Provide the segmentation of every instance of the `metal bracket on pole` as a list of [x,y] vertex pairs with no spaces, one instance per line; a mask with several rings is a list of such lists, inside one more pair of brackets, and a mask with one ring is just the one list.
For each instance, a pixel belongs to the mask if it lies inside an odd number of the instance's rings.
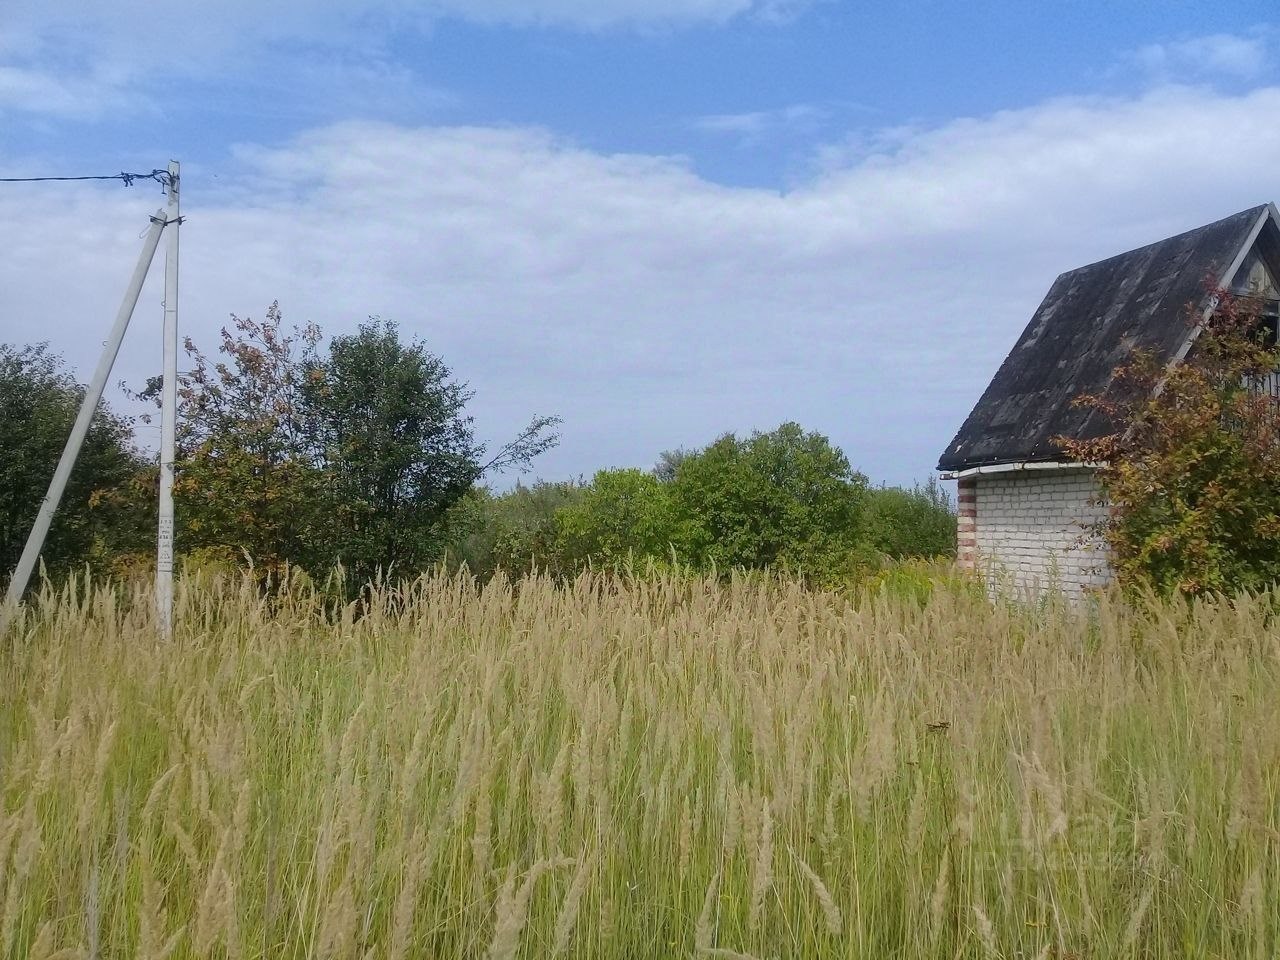
[[136,266],[95,372],[82,401],[78,414],[23,551],[9,582],[4,608],[0,608],[0,636],[5,632],[23,594],[43,547],[44,541],[99,402],[138,299],[162,232],[168,221],[162,208],[153,216]]
[[177,336],[179,244],[180,216],[179,212],[180,164],[171,160],[168,167],[167,198],[167,220],[171,224],[166,257],[163,334],[163,347],[157,553],[155,591],[156,614],[161,634],[166,639],[172,636],[173,610],[174,521],[173,485],[174,477],[177,392]]

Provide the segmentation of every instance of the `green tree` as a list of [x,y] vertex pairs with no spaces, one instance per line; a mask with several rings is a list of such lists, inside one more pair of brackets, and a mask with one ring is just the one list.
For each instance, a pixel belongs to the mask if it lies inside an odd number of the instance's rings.
[[867,545],[879,553],[895,559],[954,556],[957,520],[949,496],[933,476],[923,486],[917,485],[909,489],[894,487],[882,487],[869,490],[866,508],[865,527]]
[[558,554],[566,564],[582,564],[588,561],[605,564],[611,564],[633,559],[663,559],[669,556],[676,534],[670,485],[663,484],[653,473],[629,468],[599,471],[574,504],[561,508],[556,515]]
[[450,379],[449,369],[418,341],[403,342],[395,325],[372,319],[351,335],[336,337],[323,352],[318,327],[286,328],[278,304],[272,304],[263,321],[233,317],[231,329],[223,329],[217,362],[188,341],[192,369],[180,382],[178,497],[182,549],[231,558],[244,553],[269,571],[289,562],[320,573],[341,562],[354,589],[380,571],[410,572],[442,558],[450,537],[449,511],[487,474],[521,468],[556,442],[554,418],[538,417],[492,457],[474,438],[471,419],[464,412],[471,393]]
[[[113,556],[148,551],[155,537],[154,473],[134,446],[131,422],[110,412],[104,405],[96,412],[43,548],[42,559],[49,571],[58,573],[87,561],[105,569]],[[0,566],[7,580],[20,555],[77,414],[83,391],[45,344],[21,347],[0,344],[0,447],[5,453],[0,459]]]
[[669,483],[674,482],[680,465],[694,452],[681,448],[664,451],[660,454],[657,462],[652,470],[654,476],[663,483]]
[[1111,548],[1112,563],[1120,582],[1131,587],[1150,583],[1161,590],[1194,593],[1264,587],[1280,579],[1280,403],[1268,386],[1280,359],[1273,337],[1258,320],[1259,304],[1218,291],[1219,304],[1209,323],[1203,325],[1186,361],[1170,368],[1151,353],[1141,353],[1117,370],[1106,395],[1081,397],[1076,402],[1104,413],[1115,427],[1113,433],[1091,440],[1058,439],[1061,447],[1074,460],[1103,464],[1098,473],[1111,511],[1100,531]]
[[785,423],[775,430],[741,439],[728,433],[705,449],[681,458],[670,486],[674,513],[673,531],[680,555],[697,566],[760,567],[784,564],[819,578],[835,576],[849,568],[859,555],[867,490],[866,478],[852,468],[846,456],[823,435],[804,431],[797,423]]
[[328,539],[336,556],[363,583],[379,568],[414,569],[443,558],[448,538],[445,520],[449,510],[485,475],[510,469],[525,470],[535,457],[556,444],[555,417],[537,417],[512,441],[491,456],[474,437],[472,419],[464,413],[472,392],[450,379],[450,370],[419,341],[402,342],[396,324],[372,318],[352,335],[336,337],[330,344],[327,358],[310,371],[305,392],[308,412],[317,433],[321,467],[327,479],[332,530]]

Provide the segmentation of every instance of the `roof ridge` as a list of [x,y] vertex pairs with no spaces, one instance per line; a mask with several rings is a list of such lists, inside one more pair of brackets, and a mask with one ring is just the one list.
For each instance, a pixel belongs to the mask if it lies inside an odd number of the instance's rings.
[[[1054,439],[1062,435],[1080,438],[1106,432],[1107,425],[1071,403],[1076,397],[1105,389],[1115,369],[1141,347],[1166,360],[1174,359],[1187,339],[1185,305],[1203,299],[1206,277],[1218,277],[1232,266],[1271,216],[1272,204],[1261,204],[1200,226],[1059,274],[938,463],[941,471],[956,471],[981,463],[1030,462],[1062,458]],[[1279,220],[1272,218],[1267,241],[1274,257],[1280,256]]]
[[1059,276],[1067,276],[1078,271],[1089,269],[1111,261],[1144,251],[1173,241],[1177,241],[1201,233],[1205,233],[1231,220],[1249,215],[1258,216],[1270,206],[1270,201],[1237,212],[1206,224],[1145,244],[1081,265],[1063,272]]

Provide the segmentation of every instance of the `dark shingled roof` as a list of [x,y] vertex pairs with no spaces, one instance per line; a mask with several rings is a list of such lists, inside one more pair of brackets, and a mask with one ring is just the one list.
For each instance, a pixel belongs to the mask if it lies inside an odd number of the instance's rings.
[[1080,438],[1100,436],[1112,428],[1105,418],[1090,409],[1072,407],[1072,400],[1082,393],[1099,393],[1110,383],[1114,369],[1137,348],[1146,348],[1172,360],[1188,337],[1187,304],[1205,302],[1207,278],[1218,284],[1231,279],[1224,276],[1269,206],[1261,205],[1188,232],[1060,275],[960,430],[940,459],[938,470],[957,471],[987,464],[1064,459],[1052,438],[1062,435]]

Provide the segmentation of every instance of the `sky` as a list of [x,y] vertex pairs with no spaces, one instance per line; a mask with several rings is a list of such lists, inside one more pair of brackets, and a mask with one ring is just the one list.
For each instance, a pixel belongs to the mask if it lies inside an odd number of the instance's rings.
[[[139,0],[4,0],[0,5],[0,177],[106,174],[182,164],[181,332],[210,349],[231,315],[259,317],[276,300],[288,321],[345,334],[371,315],[397,321],[470,386],[477,437],[497,447],[536,414],[562,417],[561,443],[535,465],[542,479],[588,478],[599,468],[652,465],[663,450],[701,447],[727,431],[769,430],[790,419],[829,436],[874,483],[906,484],[925,479],[1058,273],[1280,197],[1280,17],[1271,3],[1087,0],[1050,4],[987,0],[862,5],[838,0],[279,0],[216,0],[159,7]],[[83,380],[90,375],[162,193],[155,184],[0,184],[0,342],[48,342]],[[136,385],[159,369],[162,270],[157,258],[112,379]],[[140,425],[139,441],[154,447],[156,427]],[[129,409],[116,385],[108,401]]]

